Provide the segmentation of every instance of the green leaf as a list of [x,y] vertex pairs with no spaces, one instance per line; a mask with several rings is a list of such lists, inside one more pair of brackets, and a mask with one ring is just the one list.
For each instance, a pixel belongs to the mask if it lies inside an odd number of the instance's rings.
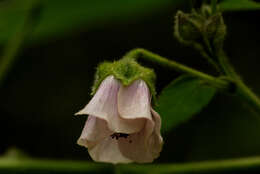
[[260,3],[258,2],[256,2],[252,0],[226,0],[222,1],[219,5],[221,11],[234,11],[251,10],[259,10],[260,8]]
[[202,108],[206,106],[211,100],[216,92],[216,89],[211,87],[207,86],[199,79],[188,76],[182,76],[177,79],[171,82],[162,92],[158,100],[159,105],[157,109],[161,116],[162,120],[162,131],[164,132],[168,131],[191,118],[191,117],[200,112]]
[[[63,36],[80,28],[89,29],[99,26],[107,25],[111,25],[111,23],[119,21],[127,21],[130,19],[138,20],[140,17],[155,13],[171,6],[175,6],[182,1],[180,0],[162,0],[164,1],[152,0],[103,0],[94,1],[88,0],[76,0],[78,1],[66,0],[62,1],[56,0],[46,0],[42,1],[38,1],[41,3],[38,12],[36,9],[36,16],[40,13],[38,18],[36,17],[37,23],[38,25],[32,35],[34,40],[44,39],[51,36]],[[7,40],[14,32],[15,29],[26,13],[25,2],[30,0],[26,0],[22,1],[18,0],[14,0],[0,5],[0,26],[1,30],[0,37],[0,43]]]

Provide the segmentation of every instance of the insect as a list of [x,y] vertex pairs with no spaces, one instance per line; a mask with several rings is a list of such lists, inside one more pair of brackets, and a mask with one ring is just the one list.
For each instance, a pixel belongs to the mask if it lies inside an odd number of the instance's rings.
[[121,133],[115,133],[111,135],[110,135],[112,139],[116,138],[116,140],[117,140],[122,137],[123,138],[128,138],[129,134]]

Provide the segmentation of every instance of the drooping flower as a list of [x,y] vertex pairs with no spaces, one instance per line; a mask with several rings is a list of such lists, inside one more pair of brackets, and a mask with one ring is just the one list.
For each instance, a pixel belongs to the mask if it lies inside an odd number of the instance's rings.
[[89,115],[81,135],[78,140],[78,144],[87,148],[91,157],[94,161],[114,163],[126,163],[135,162],[142,163],[151,162],[158,157],[162,148],[163,140],[160,134],[161,120],[159,115],[151,107],[150,100],[151,102],[151,96],[148,87],[144,81],[140,79],[136,80],[127,86],[122,85],[113,75],[110,75],[105,78],[99,86],[95,94],[89,103],[80,111],[75,115]]

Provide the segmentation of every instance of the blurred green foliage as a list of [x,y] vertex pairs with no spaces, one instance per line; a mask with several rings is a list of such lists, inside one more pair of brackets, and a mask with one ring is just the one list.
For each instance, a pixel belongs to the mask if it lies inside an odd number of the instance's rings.
[[254,10],[259,10],[260,8],[260,2],[258,2],[251,0],[224,0],[218,5],[220,6],[220,10],[223,11],[237,11]]
[[[56,0],[38,0],[38,5],[36,13],[41,13],[39,14],[35,14],[38,18],[36,19],[38,24],[32,34],[33,40],[43,40],[51,36],[54,37],[67,35],[65,33],[71,32],[78,27],[83,26],[89,29],[99,25],[104,25],[104,23],[108,23],[114,21],[125,21],[134,18],[146,15],[164,8],[165,7],[171,5],[173,6],[181,2],[181,0],[165,0],[161,1],[155,0],[109,0],[111,1],[103,0],[94,1],[88,0],[75,0],[77,1],[67,0],[62,1]],[[26,0],[22,1],[18,0],[9,1],[4,1],[0,6],[0,27],[1,31],[0,36],[0,42],[6,41],[14,32],[15,28],[19,27],[19,23],[24,20],[25,15],[27,12],[27,3],[33,0]]]

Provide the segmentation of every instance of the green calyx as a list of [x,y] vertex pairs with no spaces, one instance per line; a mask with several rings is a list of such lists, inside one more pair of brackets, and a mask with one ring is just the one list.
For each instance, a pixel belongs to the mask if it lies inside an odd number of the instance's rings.
[[94,95],[98,88],[100,84],[107,76],[112,75],[122,83],[122,85],[127,86],[129,85],[136,80],[141,79],[145,81],[148,86],[153,97],[154,100],[155,98],[156,93],[155,86],[155,82],[156,76],[153,70],[149,68],[144,67],[137,63],[133,58],[125,57],[118,61],[110,62],[104,62],[100,64],[97,68],[97,71],[96,71],[94,84],[92,88],[92,93],[90,94]]

